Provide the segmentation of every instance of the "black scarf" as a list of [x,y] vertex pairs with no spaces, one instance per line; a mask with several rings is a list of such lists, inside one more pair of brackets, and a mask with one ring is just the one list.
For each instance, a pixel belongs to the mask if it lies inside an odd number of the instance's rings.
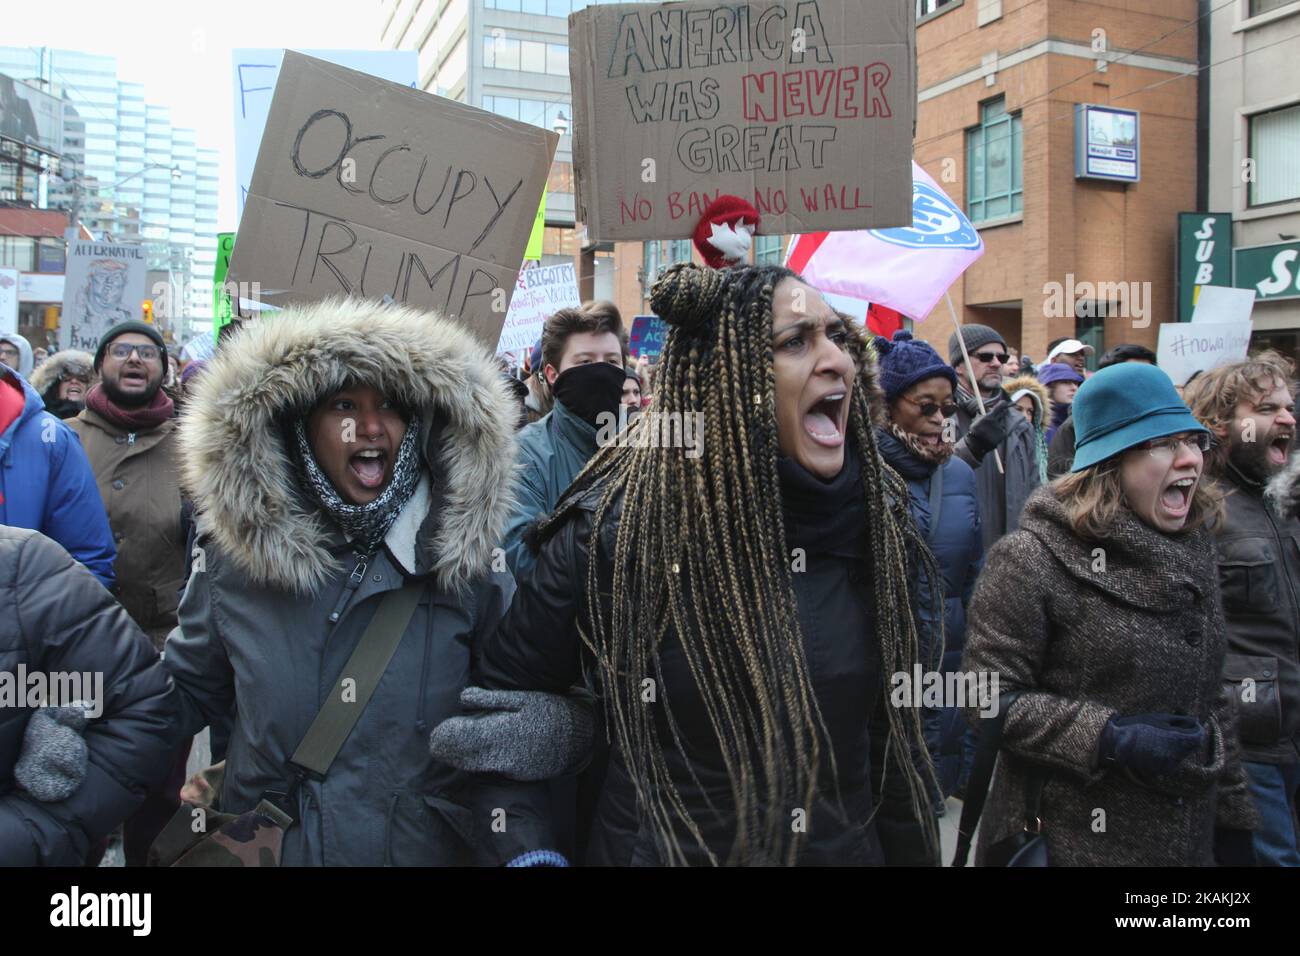
[[856,559],[865,556],[866,510],[859,457],[852,445],[846,445],[845,462],[839,474],[832,479],[824,480],[808,471],[795,460],[784,456],[778,458],[778,471],[788,547]]

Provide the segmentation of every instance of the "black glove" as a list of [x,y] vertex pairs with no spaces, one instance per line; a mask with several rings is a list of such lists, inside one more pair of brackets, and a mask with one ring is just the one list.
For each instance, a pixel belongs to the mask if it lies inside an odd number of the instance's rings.
[[1012,404],[1008,401],[1004,401],[997,408],[975,420],[966,436],[967,448],[975,458],[981,460],[992,450],[1005,440],[1010,429]]
[[1214,857],[1219,866],[1249,867],[1258,866],[1251,831],[1223,828],[1216,828],[1214,835]]
[[1194,717],[1169,714],[1144,714],[1112,718],[1102,732],[1099,749],[1102,765],[1119,766],[1147,773],[1162,775],[1172,773],[1184,758],[1202,748],[1206,738],[1205,728]]

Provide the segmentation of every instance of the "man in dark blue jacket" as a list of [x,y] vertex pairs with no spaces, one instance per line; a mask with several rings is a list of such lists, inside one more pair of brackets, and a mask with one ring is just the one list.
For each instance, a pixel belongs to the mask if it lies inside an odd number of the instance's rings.
[[63,546],[77,560],[86,566],[107,589],[113,586],[116,550],[102,501],[90,465],[78,438],[62,421],[45,411],[41,397],[18,373],[0,365],[0,524],[39,531]]
[[598,449],[597,436],[606,416],[617,416],[624,384],[627,338],[618,309],[610,302],[592,302],[579,309],[562,309],[546,319],[542,339],[543,372],[556,400],[550,413],[519,432],[517,460],[522,467],[513,490],[518,504],[508,523],[504,541],[506,565],[517,578],[531,569],[534,561],[524,541],[524,532],[535,520],[551,512],[568,486]]

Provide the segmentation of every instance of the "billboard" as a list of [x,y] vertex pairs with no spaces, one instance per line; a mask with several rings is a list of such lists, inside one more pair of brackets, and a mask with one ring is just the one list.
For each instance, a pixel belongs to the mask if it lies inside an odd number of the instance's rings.
[[1137,111],[1090,104],[1075,104],[1076,157],[1075,178],[1092,178],[1137,183],[1140,179],[1140,119]]
[[0,137],[18,142],[37,150],[58,155],[62,153],[63,101],[38,89],[4,74],[0,74]]

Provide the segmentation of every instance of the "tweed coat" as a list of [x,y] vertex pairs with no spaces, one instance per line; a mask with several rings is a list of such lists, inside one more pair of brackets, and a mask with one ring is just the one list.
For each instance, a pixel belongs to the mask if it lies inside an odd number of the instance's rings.
[[[992,548],[971,603],[963,669],[998,673],[1000,693],[1023,690],[1005,717],[1003,748],[978,839],[984,849],[1023,826],[1026,770],[1035,767],[1049,772],[1042,800],[1043,829],[1052,865],[1212,865],[1215,827],[1252,830],[1258,820],[1241,765],[1234,700],[1222,684],[1226,626],[1217,583],[1213,537],[1205,527],[1166,536],[1123,509],[1104,541],[1083,540],[1070,528],[1065,508],[1050,485],[1033,493],[1018,528]],[[1196,717],[1207,729],[1207,746],[1166,776],[1147,777],[1130,770],[1098,768],[1099,737],[1111,716],[1166,712]],[[980,711],[972,706],[967,716],[978,729]]]

